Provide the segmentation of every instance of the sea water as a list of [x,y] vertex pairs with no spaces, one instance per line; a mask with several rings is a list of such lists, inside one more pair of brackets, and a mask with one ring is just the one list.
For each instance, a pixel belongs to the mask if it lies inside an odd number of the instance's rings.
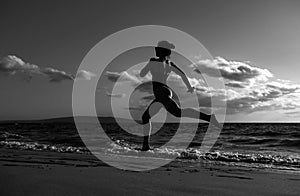
[[[147,154],[150,156],[155,155],[155,157],[167,160],[175,159],[176,161],[193,162],[207,161],[224,164],[264,169],[282,170],[296,172],[300,172],[300,124],[294,123],[230,123],[224,124],[223,128],[216,142],[210,150],[206,152],[200,150],[204,136],[207,131],[207,124],[196,124],[185,123],[179,127],[177,123],[164,123],[166,124],[153,123],[154,128],[160,127],[159,131],[154,133],[151,138],[151,146],[155,148]],[[86,147],[79,134],[74,123],[70,122],[45,122],[15,123],[9,122],[0,124],[0,148],[20,150],[21,151],[38,151],[62,153],[90,154],[94,147],[96,150],[98,145]],[[101,129],[105,129],[110,140],[101,146],[101,152],[113,157],[120,155],[134,158],[138,158],[139,154],[139,149],[143,141],[141,136],[137,136],[131,133],[125,134],[120,131],[122,129],[115,123],[103,123]],[[193,140],[184,148],[178,148],[186,144],[175,146],[164,146],[178,131],[178,126],[181,130],[182,138],[188,136]],[[87,129],[100,129],[98,124],[86,124]],[[137,132],[142,132],[138,126],[127,124],[130,129]],[[89,135],[89,139],[100,137],[97,135]],[[196,127],[197,131],[190,131]],[[181,144],[179,139],[176,144]],[[120,161],[125,160],[121,158]]]

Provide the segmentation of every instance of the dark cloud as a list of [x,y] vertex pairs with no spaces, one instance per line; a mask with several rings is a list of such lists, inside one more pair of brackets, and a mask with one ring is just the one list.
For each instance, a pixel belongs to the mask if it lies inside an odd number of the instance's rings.
[[285,95],[286,94],[290,94],[296,92],[299,88],[300,90],[300,86],[298,85],[284,84],[286,83],[280,82],[282,83],[277,82],[273,82],[266,85],[266,86],[272,89],[279,91],[283,94]]
[[117,82],[121,75],[120,73],[116,72],[111,72],[107,71],[105,75],[109,81],[110,80],[112,82]]
[[236,88],[245,88],[246,86],[241,83],[235,82],[229,82],[225,83],[226,86]]
[[280,91],[276,90],[265,89],[263,90],[254,90],[248,94],[254,97],[256,97],[257,100],[262,102],[271,100],[282,96],[282,93]]
[[66,72],[51,68],[46,68],[42,70],[40,70],[41,72],[42,73],[48,77],[50,82],[60,82],[64,80],[74,80],[74,76],[66,73]]
[[[226,100],[227,106],[227,114],[247,113],[251,113],[259,111],[266,111],[285,110],[289,110],[296,109],[300,107],[299,99],[300,95],[295,95],[291,94],[295,91],[290,91],[288,95],[284,89],[283,91],[271,89],[266,86],[265,88],[258,90],[254,90],[245,95],[231,99]],[[290,97],[287,96],[290,95]]]
[[243,113],[247,114],[259,111],[292,110],[300,107],[300,99],[299,101],[300,94],[296,92],[297,87],[287,87],[283,88],[284,85],[282,84],[277,88],[272,87],[266,84],[254,90],[251,90],[242,88],[241,95],[234,90],[228,89],[226,91],[214,90],[207,88],[196,89],[197,94],[199,101],[199,107],[211,107],[211,101],[213,98],[215,102],[214,106],[217,108],[224,107],[225,103],[227,107],[227,114],[234,114]]
[[253,110],[255,106],[258,102],[258,101],[256,98],[252,97],[246,97],[247,96],[243,97],[237,98],[230,100],[229,100],[225,103],[227,103],[227,108],[226,110],[227,114],[245,113],[250,113],[254,111],[255,110]]

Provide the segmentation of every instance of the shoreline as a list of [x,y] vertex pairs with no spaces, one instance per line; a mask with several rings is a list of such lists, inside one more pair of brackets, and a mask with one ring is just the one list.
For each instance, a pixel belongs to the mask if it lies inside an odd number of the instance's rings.
[[[282,173],[233,166],[197,163],[173,162],[163,167],[151,171],[137,172],[120,170],[107,165],[90,155],[63,153],[21,151],[1,148],[1,153],[0,166],[1,184],[0,195],[255,195],[297,195],[300,191],[300,174]],[[196,168],[194,164],[198,164]]]

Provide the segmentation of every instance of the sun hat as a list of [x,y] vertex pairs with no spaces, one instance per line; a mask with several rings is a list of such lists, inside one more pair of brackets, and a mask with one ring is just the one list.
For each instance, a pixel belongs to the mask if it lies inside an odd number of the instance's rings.
[[163,48],[171,50],[171,49],[175,49],[175,45],[169,42],[164,40],[165,41],[159,41],[157,45],[157,47]]

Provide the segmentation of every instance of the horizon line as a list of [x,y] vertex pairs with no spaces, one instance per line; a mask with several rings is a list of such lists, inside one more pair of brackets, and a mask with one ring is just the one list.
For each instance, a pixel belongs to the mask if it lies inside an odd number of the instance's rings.
[[[37,118],[31,119],[16,119],[0,120],[0,123],[5,123],[21,121],[46,121],[62,119],[67,118],[74,118],[74,116],[56,116],[58,117],[54,117],[35,119]],[[223,123],[300,123],[300,120],[299,122],[295,121],[226,121]],[[118,117],[116,118],[112,116],[97,116],[97,118],[109,118],[120,119],[130,121],[134,121],[134,119],[120,118]],[[94,116],[78,116],[76,117],[89,118],[94,118]],[[177,122],[171,121],[169,122],[165,122],[166,123],[179,123]],[[163,122],[155,121],[153,122],[156,123],[165,123]],[[184,123],[196,123],[198,122],[181,122]],[[209,122],[199,122],[199,123],[206,124]]]

